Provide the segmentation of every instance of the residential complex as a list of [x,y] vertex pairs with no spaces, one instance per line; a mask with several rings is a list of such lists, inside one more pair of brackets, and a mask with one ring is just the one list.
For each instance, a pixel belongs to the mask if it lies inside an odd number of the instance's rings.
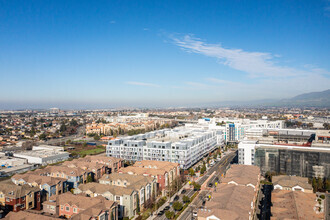
[[280,173],[284,173],[288,175],[295,175],[305,177],[322,177],[330,178],[330,148],[309,147],[285,145],[273,145],[252,143],[250,140],[249,142],[241,142],[238,147],[238,156],[239,164],[254,165],[259,166],[263,174],[269,171]]
[[195,128],[179,127],[180,128],[161,130],[147,133],[142,135],[138,135],[112,140],[109,141],[107,147],[107,155],[110,156],[132,161],[151,160],[174,162],[180,164],[180,168],[185,169],[189,168],[198,161],[205,155],[215,149],[218,145],[217,131],[213,130],[207,130]]
[[257,197],[259,192],[260,172],[259,168],[255,166],[239,165],[232,165],[226,174],[217,190],[212,192],[210,201],[206,201],[205,207],[198,208],[197,215],[199,220],[207,220],[211,219],[220,220],[245,219],[249,220],[254,218],[255,213],[257,206]]

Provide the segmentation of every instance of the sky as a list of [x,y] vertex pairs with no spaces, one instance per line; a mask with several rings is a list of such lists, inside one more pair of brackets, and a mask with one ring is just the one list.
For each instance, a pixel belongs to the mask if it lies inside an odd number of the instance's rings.
[[285,99],[304,93],[330,89],[330,0],[252,0],[248,1],[240,0],[216,1],[199,0],[136,1],[124,0],[120,1],[48,0],[33,1],[0,0],[0,109],[13,108],[45,108],[52,107],[75,108],[146,107],[197,106],[207,103],[220,103],[226,101],[245,101],[265,99]]

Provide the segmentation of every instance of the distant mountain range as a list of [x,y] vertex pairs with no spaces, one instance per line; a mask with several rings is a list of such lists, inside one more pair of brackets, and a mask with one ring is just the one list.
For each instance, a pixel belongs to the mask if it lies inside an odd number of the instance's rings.
[[222,102],[215,104],[216,103],[212,104],[217,106],[232,107],[330,107],[330,89],[324,91],[307,93],[295,96],[295,97],[287,99],[275,100],[277,99],[269,99],[249,101],[230,101]]
[[319,92],[314,92],[302,94],[294,97],[290,99],[282,100],[279,102],[286,105],[305,106],[319,106],[330,107],[330,89],[327,90]]

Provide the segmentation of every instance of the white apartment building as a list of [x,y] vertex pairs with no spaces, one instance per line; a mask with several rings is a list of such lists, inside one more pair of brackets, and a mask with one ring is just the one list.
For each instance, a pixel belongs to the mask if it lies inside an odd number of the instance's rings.
[[255,151],[256,141],[243,141],[238,144],[238,162],[239,164],[250,165],[255,165],[254,162],[255,156],[254,158]]
[[[275,121],[269,121],[265,119],[261,120],[240,119],[236,118],[213,118],[209,119],[205,118],[203,119],[199,119],[198,122],[199,125],[207,126],[211,129],[214,129],[223,131],[223,137],[226,143],[234,142],[237,143],[245,138],[246,134],[254,136],[262,136],[262,129],[283,129],[283,121],[279,120]],[[217,123],[221,123],[222,125],[217,126]]]
[[133,136],[125,138],[112,140],[108,142],[107,149],[107,156],[110,156],[134,161],[147,160],[166,161],[178,163],[180,164],[180,168],[185,169],[189,168],[198,161],[205,155],[215,149],[219,144],[219,140],[221,140],[222,134],[214,130],[209,130],[193,127],[194,128],[181,127],[181,128],[161,130]]

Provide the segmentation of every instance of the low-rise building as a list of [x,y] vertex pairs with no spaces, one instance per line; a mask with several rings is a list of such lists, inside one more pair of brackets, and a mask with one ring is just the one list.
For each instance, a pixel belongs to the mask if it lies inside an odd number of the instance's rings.
[[138,195],[137,191],[131,188],[120,187],[120,186],[107,185],[93,182],[94,183],[89,183],[80,185],[76,190],[75,188],[75,193],[79,194],[80,193],[86,194],[87,196],[92,197],[102,196],[111,201],[114,201],[118,203],[118,214],[119,218],[127,217],[130,218],[136,215],[137,211],[137,205],[138,207],[137,201]]
[[138,192],[139,202],[141,206],[154,195],[157,195],[157,183],[155,178],[147,176],[135,175],[126,174],[122,173],[113,173],[111,174],[107,174],[102,177],[99,181],[99,183],[104,184],[121,187],[133,189]]
[[45,165],[55,163],[69,159],[69,153],[55,150],[48,150],[42,149],[40,150],[24,151],[18,152],[13,154],[13,156],[20,158],[24,158],[28,160],[28,163],[32,164],[36,164]]
[[35,209],[40,210],[41,208],[41,193],[39,188],[37,187],[32,187],[28,185],[24,185],[20,186],[15,184],[9,179],[10,180],[1,181],[0,184],[0,202],[1,206],[5,207],[5,211],[10,211],[17,212],[22,210],[31,209]]
[[11,177],[11,180],[17,185],[24,185],[26,184],[33,187],[39,187],[41,191],[42,197],[42,201],[48,200],[51,196],[60,194],[67,191],[68,190],[67,183],[67,179],[57,177],[43,176],[37,175],[32,172],[29,172],[25,174],[17,174]]
[[316,195],[312,193],[305,193],[301,191],[297,191],[285,190],[275,189],[272,193],[272,202],[271,213],[272,215],[271,220],[290,219],[324,219],[324,213],[318,212],[318,208],[315,206],[318,204],[316,200]]
[[77,188],[79,184],[86,183],[87,181],[88,172],[80,168],[74,168],[63,166],[48,166],[48,167],[34,171],[36,175],[43,175],[53,177],[57,177],[67,179],[68,190],[72,189],[73,188]]
[[82,195],[74,195],[69,192],[52,197],[50,201],[44,202],[44,207],[43,211],[47,213],[54,214],[55,212],[57,216],[62,216],[67,218],[78,219],[104,219],[108,220],[112,219],[117,220],[118,216],[117,203],[112,201],[107,200],[102,197],[97,197],[93,198],[89,197],[86,197]]
[[281,176],[273,176],[272,179],[274,189],[287,190],[296,191],[300,191],[308,193],[313,193],[313,189],[311,185],[311,184],[308,183],[308,178],[301,177],[295,176],[279,175]]
[[234,219],[241,220],[250,220],[254,217],[256,210],[257,199],[259,191],[260,175],[260,170],[258,167],[249,165],[232,165],[219,185],[218,189],[212,193],[210,201],[207,201],[204,207],[197,210],[197,215],[199,220],[230,220]]

